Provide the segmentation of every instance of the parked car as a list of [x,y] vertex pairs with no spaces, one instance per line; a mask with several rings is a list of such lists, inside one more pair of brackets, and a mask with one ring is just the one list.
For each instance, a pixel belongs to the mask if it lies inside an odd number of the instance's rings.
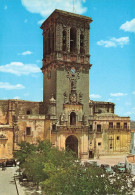
[[9,166],[14,166],[12,165],[16,166],[16,164],[15,159],[7,159],[6,164],[7,168]]
[[110,166],[111,165],[105,164],[101,164],[101,169],[102,167],[105,171],[106,172],[112,174],[114,172]]
[[125,173],[126,171],[125,163],[122,162],[118,163],[118,164],[113,166],[112,169],[116,172]]

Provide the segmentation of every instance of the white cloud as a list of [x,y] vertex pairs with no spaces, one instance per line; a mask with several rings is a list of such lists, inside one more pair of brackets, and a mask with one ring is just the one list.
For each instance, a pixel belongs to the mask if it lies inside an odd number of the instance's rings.
[[18,53],[18,55],[31,55],[33,53],[30,51],[24,51],[26,52]]
[[7,82],[0,82],[0,89],[12,90],[17,89],[24,89],[25,87],[21,84],[19,84],[13,85]]
[[6,4],[4,7],[4,10],[8,10],[6,9],[8,8]]
[[123,24],[120,26],[120,30],[121,29],[128,32],[134,32],[135,34],[135,18],[130,21],[127,21]]
[[111,47],[115,47],[120,46],[122,49],[123,46],[128,44],[129,42],[129,37],[124,37],[116,38],[115,37],[111,38],[111,39],[106,41],[102,40],[98,41],[97,44],[98,45],[105,47],[108,47],[106,48]]
[[14,74],[19,76],[22,75],[28,75],[32,73],[37,73],[41,72],[40,68],[35,64],[24,64],[21,62],[11,62],[10,64],[2,65],[0,67],[0,72],[4,72]]
[[133,94],[134,95],[135,95],[135,91],[131,93]]
[[18,96],[16,96],[12,99],[20,99],[20,97]]
[[[48,17],[55,9],[59,9],[71,12],[73,12],[73,0],[64,1],[62,0],[52,0],[48,1],[42,0],[21,0],[22,4],[29,12],[34,13],[38,13],[44,18]],[[76,0],[74,3],[75,10],[77,10],[77,13],[81,14],[85,12],[86,12],[87,8],[83,6],[83,3],[85,3],[85,0]]]
[[126,93],[110,93],[110,96],[115,96],[115,97],[129,95]]
[[100,99],[102,97],[100,95],[96,94],[90,94],[90,98],[95,98]]

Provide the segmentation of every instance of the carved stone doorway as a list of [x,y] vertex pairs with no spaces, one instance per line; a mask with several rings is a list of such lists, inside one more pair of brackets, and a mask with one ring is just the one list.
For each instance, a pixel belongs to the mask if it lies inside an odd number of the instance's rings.
[[69,136],[68,136],[66,140],[65,145],[67,151],[71,150],[76,154],[74,155],[78,157],[78,139],[75,137],[77,136],[71,135]]

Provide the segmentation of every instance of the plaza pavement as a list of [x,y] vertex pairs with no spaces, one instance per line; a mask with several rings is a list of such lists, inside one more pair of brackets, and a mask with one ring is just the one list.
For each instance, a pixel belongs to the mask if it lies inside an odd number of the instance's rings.
[[2,168],[0,168],[0,195],[38,195],[42,193],[39,191],[35,191],[37,190],[33,187],[34,188],[27,187],[27,185],[21,185],[18,179],[18,172],[15,171],[19,168],[17,167],[5,167],[7,168],[3,171],[2,172]]
[[92,161],[97,161],[97,164],[107,164],[111,166],[113,166],[119,163],[120,162],[125,162],[125,157],[126,159],[127,154],[123,155],[119,155],[111,156],[101,156],[98,158],[94,157],[96,158],[89,160]]
[[18,195],[17,192],[15,183],[14,178],[15,173],[16,175],[16,167],[9,167],[4,171],[3,172],[1,167],[0,170],[0,195]]

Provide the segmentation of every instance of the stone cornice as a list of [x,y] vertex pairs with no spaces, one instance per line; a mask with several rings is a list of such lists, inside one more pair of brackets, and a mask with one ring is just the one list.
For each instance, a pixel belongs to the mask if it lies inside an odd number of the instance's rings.
[[63,69],[70,70],[73,66],[75,67],[77,71],[82,71],[80,70],[85,71],[89,71],[89,70],[91,67],[93,65],[88,63],[88,64],[73,62],[69,62],[65,61],[67,62],[63,61],[65,62],[58,60],[53,60],[52,62],[48,63],[47,63],[41,68],[42,72],[46,71],[46,70],[54,68],[58,69],[62,69],[63,71]]

